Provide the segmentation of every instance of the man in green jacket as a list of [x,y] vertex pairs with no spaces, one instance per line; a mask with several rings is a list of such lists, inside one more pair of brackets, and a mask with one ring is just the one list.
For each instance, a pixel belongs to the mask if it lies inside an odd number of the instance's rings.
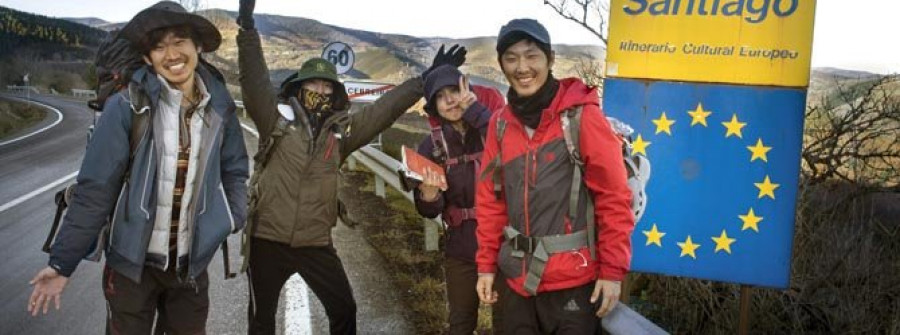
[[[338,199],[339,169],[344,160],[355,150],[368,143],[423,96],[423,83],[420,77],[409,79],[361,110],[351,113],[345,87],[338,79],[334,65],[321,58],[313,58],[304,63],[300,70],[282,83],[278,95],[271,88],[269,75],[252,15],[255,0],[241,0],[238,23],[241,27],[237,39],[239,54],[240,81],[246,109],[259,130],[259,151],[255,157],[256,164],[251,184],[250,206],[245,237],[244,256],[250,281],[249,334],[274,334],[276,313],[280,291],[286,279],[298,272],[323,304],[328,317],[332,334],[356,334],[356,306],[347,276],[332,244],[331,231],[338,219]],[[465,48],[453,48],[447,53],[439,52],[432,67],[446,63],[458,66],[464,62]]]

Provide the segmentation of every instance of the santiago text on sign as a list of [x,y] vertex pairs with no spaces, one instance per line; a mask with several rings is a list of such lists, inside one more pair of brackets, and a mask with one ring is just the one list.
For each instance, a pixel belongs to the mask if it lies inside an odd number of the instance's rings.
[[[752,23],[761,23],[769,16],[769,12],[780,17],[790,16],[796,11],[800,0],[733,0],[729,1],[713,0],[659,0],[652,2],[645,0],[628,0],[639,7],[624,6],[623,11],[628,15],[640,15],[646,13],[653,15],[679,15],[681,8],[685,15],[719,16],[745,16],[746,21]],[[784,4],[789,4],[786,9]]]

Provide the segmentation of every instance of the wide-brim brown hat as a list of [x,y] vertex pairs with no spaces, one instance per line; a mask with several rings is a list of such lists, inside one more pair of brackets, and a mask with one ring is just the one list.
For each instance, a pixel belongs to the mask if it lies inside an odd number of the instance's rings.
[[211,52],[217,50],[221,43],[222,37],[218,29],[207,19],[199,15],[190,13],[178,3],[170,1],[162,1],[138,13],[121,31],[120,35],[138,46],[144,37],[150,32],[157,29],[174,26],[187,25],[192,27],[196,32],[203,52]]

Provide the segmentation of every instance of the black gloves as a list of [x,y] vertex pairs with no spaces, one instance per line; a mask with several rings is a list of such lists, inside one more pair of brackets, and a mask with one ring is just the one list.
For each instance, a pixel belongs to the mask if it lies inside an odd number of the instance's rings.
[[239,10],[237,20],[237,24],[244,30],[249,30],[254,29],[255,23],[253,17],[253,13],[255,5],[255,0],[240,0]]
[[455,67],[459,67],[465,63],[466,55],[467,51],[465,47],[460,47],[457,43],[445,52],[444,49],[444,45],[442,44],[434,58],[431,66],[421,74],[423,78],[427,76],[434,69],[442,65],[450,65]]

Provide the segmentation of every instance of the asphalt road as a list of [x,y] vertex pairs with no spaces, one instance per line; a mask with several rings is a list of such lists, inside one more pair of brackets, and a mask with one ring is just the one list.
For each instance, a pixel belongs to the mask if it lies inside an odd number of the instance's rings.
[[[36,96],[34,100],[56,108],[63,117],[57,124],[58,115],[51,111],[41,123],[14,136],[32,133],[38,129],[47,129],[22,140],[2,139],[0,148],[0,260],[0,334],[103,334],[106,307],[100,286],[101,264],[83,261],[70,280],[62,299],[62,309],[33,319],[26,311],[26,303],[32,289],[27,283],[35,273],[46,265],[47,257],[40,249],[52,221],[55,208],[52,195],[70,182],[63,180],[79,169],[87,139],[87,131],[92,119],[92,113],[83,101],[53,96]],[[358,318],[360,334],[412,334],[396,290],[387,280],[380,256],[366,242],[361,231],[350,230],[340,224],[335,230],[335,245],[344,262],[359,306]],[[210,265],[210,312],[207,329],[209,334],[246,334],[247,282],[244,274],[230,280],[223,280],[223,264],[220,252]],[[284,319],[298,313],[285,313],[286,294],[293,297],[298,295],[283,291],[278,319],[282,333],[299,334],[327,334],[327,321],[320,303],[303,285],[295,285],[308,300],[304,307],[293,304],[292,308],[309,309],[304,320]],[[240,265],[240,236],[234,235],[229,238],[232,271]],[[245,140],[251,158],[256,148],[256,139],[245,131]],[[299,328],[287,325],[308,325]],[[56,187],[45,187],[56,182]]]

